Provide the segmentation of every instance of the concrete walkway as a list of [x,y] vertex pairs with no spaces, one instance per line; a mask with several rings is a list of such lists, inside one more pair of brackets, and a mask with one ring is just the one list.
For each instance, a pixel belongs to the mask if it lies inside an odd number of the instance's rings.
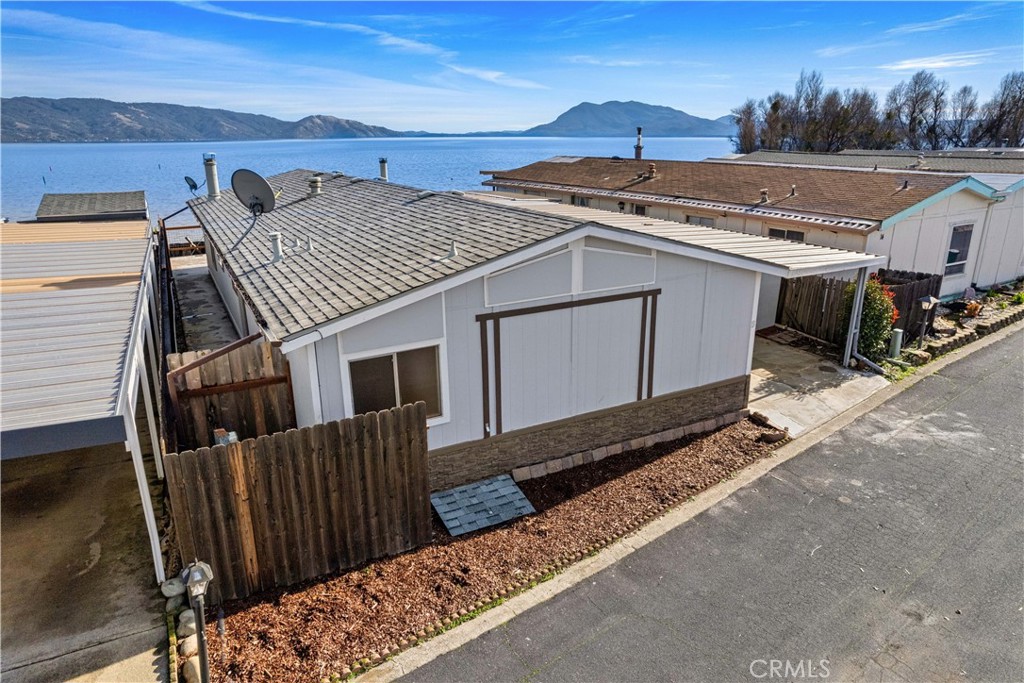
[[607,549],[637,546],[597,573],[570,567],[573,585],[542,604],[515,606],[518,597],[479,618],[491,620],[492,630],[463,635],[477,620],[435,639],[458,635],[465,645],[429,661],[434,640],[365,675],[368,683],[406,674],[409,681],[585,681],[660,680],[1015,681],[1024,680],[1024,656],[1021,649],[1024,572],[1019,551],[1024,543],[1024,481],[1019,456],[1024,447],[1020,415],[1024,377],[1024,334],[1020,327],[974,353],[907,382],[907,389],[874,410],[843,417],[844,427],[759,478],[749,480],[687,524],[649,536],[643,531]]
[[187,350],[217,349],[239,339],[236,331],[221,297],[214,284],[207,265],[206,255],[176,257],[172,259],[172,266],[181,314]]
[[838,364],[798,348],[756,336],[754,346],[749,409],[765,414],[776,426],[789,429],[790,435],[796,437],[848,410],[889,385],[885,378],[873,373],[864,373],[844,368]]

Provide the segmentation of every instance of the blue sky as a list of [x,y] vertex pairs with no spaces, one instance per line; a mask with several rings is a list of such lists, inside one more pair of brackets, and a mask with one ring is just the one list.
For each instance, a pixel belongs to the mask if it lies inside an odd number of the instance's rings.
[[292,121],[317,112],[403,130],[419,129],[439,132],[520,129],[547,122],[580,101],[635,100],[674,107],[708,119],[724,115],[748,97],[762,98],[775,90],[790,92],[802,69],[822,71],[827,87],[873,89],[882,100],[890,87],[924,67],[950,83],[952,90],[970,84],[987,100],[1004,74],[1024,68],[1024,2],[885,2],[849,3],[817,2],[596,2],[180,2],[27,2],[4,0],[0,12],[2,96],[97,97],[126,102],[167,102],[265,114]]

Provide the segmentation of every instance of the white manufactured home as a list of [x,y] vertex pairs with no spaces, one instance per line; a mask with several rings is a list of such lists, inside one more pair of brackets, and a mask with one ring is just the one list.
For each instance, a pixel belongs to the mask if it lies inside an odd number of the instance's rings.
[[[582,157],[560,157],[497,173],[484,184],[505,193],[547,198],[570,204],[884,256],[887,268],[943,275],[942,296],[958,296],[968,287],[982,288],[1024,277],[1024,183],[1017,182],[997,188],[966,174],[941,174],[885,169],[844,169],[712,161],[696,162],[635,160]],[[759,327],[773,324],[779,280],[763,281]]]
[[[631,225],[605,224],[588,217],[558,216],[491,203],[457,193],[432,193],[384,182],[299,170],[268,179],[281,193],[276,210],[261,217],[246,236],[246,209],[232,195],[189,202],[205,231],[210,271],[242,335],[258,331],[281,346],[290,363],[298,423],[306,425],[422,400],[427,404],[432,487],[444,488],[547,460],[735,413],[746,408],[759,288],[763,277],[792,277],[856,269],[864,276],[885,258],[637,217]],[[275,260],[270,231],[294,247]]]

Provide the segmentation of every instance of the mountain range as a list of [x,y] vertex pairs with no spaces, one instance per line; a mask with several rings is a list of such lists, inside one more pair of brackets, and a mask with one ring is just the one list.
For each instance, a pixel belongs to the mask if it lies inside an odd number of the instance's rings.
[[[215,109],[160,103],[120,103],[102,99],[13,97],[0,100],[0,142],[106,142],[129,141],[142,142],[352,138],[375,137],[420,137],[442,135],[421,131],[400,131],[327,115],[311,115],[292,123],[267,116]],[[582,103],[568,110],[551,122],[522,131],[506,131],[467,133],[472,136],[630,137],[638,126],[643,126],[645,136],[662,137],[730,136],[736,133],[730,115],[713,120],[700,118],[672,108],[641,103],[612,101],[602,104]]]

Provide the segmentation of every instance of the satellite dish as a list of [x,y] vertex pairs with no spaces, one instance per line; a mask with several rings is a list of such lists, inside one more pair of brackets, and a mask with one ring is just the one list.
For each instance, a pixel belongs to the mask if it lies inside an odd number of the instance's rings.
[[202,185],[198,185],[194,179],[189,176],[185,176],[184,179],[189,189],[193,196],[196,196],[196,191],[206,185],[205,180]]
[[253,171],[246,169],[238,169],[232,174],[231,183],[236,196],[242,204],[246,206],[255,219],[260,215],[274,211],[276,200],[275,195],[269,183],[261,176]]
[[259,217],[274,210],[276,202],[276,197],[268,182],[261,176],[253,171],[246,169],[238,169],[232,175],[231,182],[234,193],[242,204],[246,206],[252,216],[252,222],[228,251],[233,251],[254,228]]

